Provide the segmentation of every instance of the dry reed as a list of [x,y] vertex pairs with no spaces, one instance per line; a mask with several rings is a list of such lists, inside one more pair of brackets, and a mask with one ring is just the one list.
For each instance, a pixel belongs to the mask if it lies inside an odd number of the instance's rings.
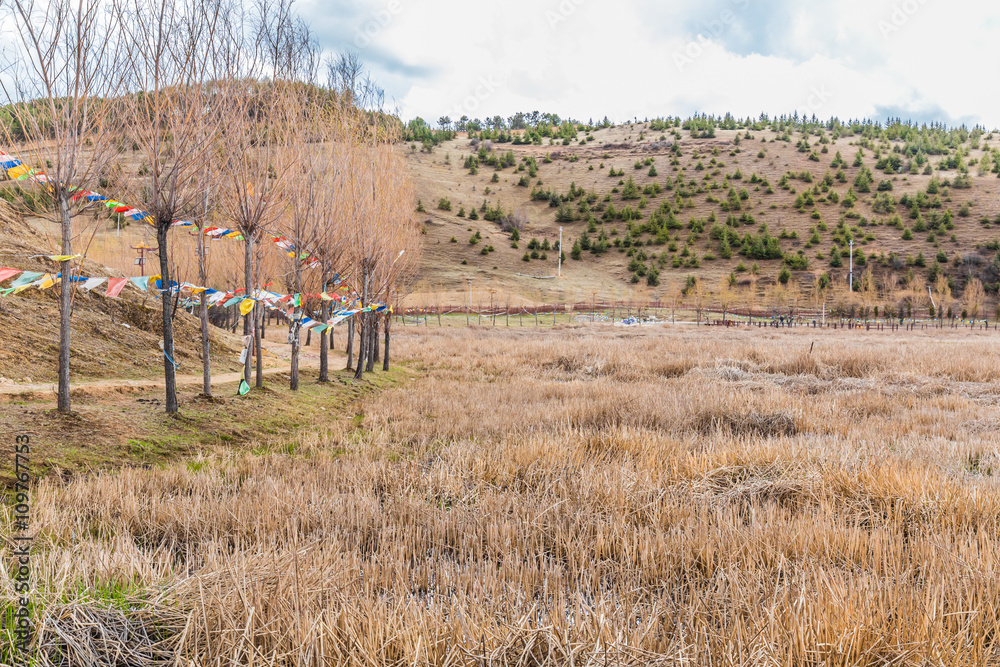
[[[406,331],[393,346],[405,363],[424,371],[414,383],[363,399],[354,418],[327,432],[159,470],[128,469],[73,482],[43,481],[35,492],[36,555],[34,565],[47,632],[42,653],[96,625],[144,638],[149,614],[179,660],[192,664],[369,665],[987,665],[1000,663],[1000,504],[995,407],[1000,369],[991,335],[885,337],[691,330],[658,332],[572,327],[544,333],[474,329]],[[111,613],[109,601],[81,599],[79,590],[124,590],[126,611]],[[155,642],[132,638],[119,645],[137,647],[121,665],[156,659]]]

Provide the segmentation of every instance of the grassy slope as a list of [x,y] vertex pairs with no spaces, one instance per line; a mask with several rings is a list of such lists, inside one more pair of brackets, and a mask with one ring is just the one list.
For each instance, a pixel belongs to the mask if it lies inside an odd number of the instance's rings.
[[[628,256],[613,249],[601,258],[585,253],[581,261],[568,260],[563,267],[563,281],[542,281],[519,277],[514,274],[555,275],[555,252],[549,252],[549,262],[521,261],[529,237],[557,241],[556,209],[530,199],[530,188],[516,187],[521,174],[509,168],[499,174],[499,183],[489,183],[495,169],[484,165],[474,177],[463,166],[464,157],[475,151],[463,137],[436,148],[433,153],[408,152],[407,159],[414,173],[418,195],[426,206],[426,238],[420,283],[410,303],[465,303],[466,280],[472,278],[477,302],[490,297],[482,295],[492,287],[512,299],[589,301],[594,290],[604,299],[647,295],[660,296],[693,273],[712,291],[742,260],[748,267],[753,263],[735,254],[731,260],[701,261],[699,269],[665,267],[658,287],[629,283]],[[694,195],[694,208],[686,208],[677,215],[686,226],[690,218],[706,218],[714,211],[722,222],[727,218],[718,205],[705,202],[710,193],[725,200],[724,176],[743,170],[742,185],[750,189],[749,212],[775,236],[784,228],[800,237],[780,241],[786,253],[803,248],[816,221],[810,217],[811,208],[794,209],[796,194],[777,185],[783,173],[809,171],[819,183],[839,150],[846,161],[847,182],[833,187],[843,198],[860,168],[851,166],[858,148],[854,137],[843,137],[830,144],[818,163],[796,149],[797,134],[790,143],[775,141],[775,132],[753,132],[753,140],[742,140],[740,153],[732,155],[734,137],[743,132],[719,130],[715,139],[691,139],[687,131],[682,131],[680,167],[670,167],[671,152],[650,147],[661,135],[650,132],[641,123],[595,131],[595,141],[583,145],[521,146],[498,144],[495,150],[512,150],[518,158],[536,156],[543,188],[566,194],[572,182],[605,197],[620,179],[607,177],[611,166],[634,178],[640,187],[681,174],[700,183],[715,169],[710,164],[713,148],[718,148],[719,172],[706,183],[718,180],[721,190]],[[902,230],[885,226],[861,227],[876,239],[860,246],[866,254],[896,252],[903,258],[923,252],[929,268],[940,249],[949,257],[976,252],[976,245],[996,238],[997,231],[978,222],[984,216],[994,219],[1000,210],[995,173],[980,177],[972,167],[973,189],[952,191],[943,204],[955,213],[955,228],[932,244],[925,233],[914,233],[913,241],[902,241]],[[523,211],[531,221],[518,250],[511,248],[509,240],[494,223],[458,218],[459,207],[479,207],[485,198],[510,210]],[[810,260],[809,271],[796,273],[803,286],[812,285],[814,271],[829,271],[846,282],[847,267],[835,270],[815,253],[829,254],[835,227],[845,211],[839,204],[823,203],[816,205],[829,230],[820,233],[821,244],[805,251]],[[874,172],[875,184],[884,179],[893,180],[895,198],[925,190],[932,176],[903,174],[889,177],[876,170],[872,150],[864,149],[865,165]],[[872,214],[873,193],[861,195],[855,209],[872,223],[890,216]],[[781,269],[781,260],[759,261],[762,285],[774,281]],[[700,259],[711,249],[718,256],[718,242],[708,238],[709,223],[693,248]],[[772,196],[755,190],[748,182],[752,172],[766,178],[776,191]],[[585,228],[585,222],[564,223],[566,251]],[[635,161],[654,156],[658,174],[656,178],[647,177],[647,168],[633,169]],[[666,191],[651,199],[644,213],[647,218],[665,198],[672,199],[675,191]],[[454,206],[450,213],[435,209],[440,197],[448,197]],[[483,241],[477,246],[469,245],[469,227],[482,233]],[[962,267],[949,266],[949,273],[957,278],[959,290],[964,283]],[[674,232],[680,250],[690,234],[687,228]],[[971,216],[963,218],[956,215],[964,202],[971,203]],[[602,226],[625,234],[625,224],[620,221]],[[698,151],[707,169],[697,172],[694,151]],[[544,155],[558,152],[564,157],[543,165]],[[908,228],[913,224],[902,206],[897,211]],[[811,185],[791,180],[791,188],[802,192]],[[496,251],[488,256],[479,255],[482,246],[492,244]],[[954,178],[955,172],[934,172],[940,179]],[[645,251],[661,253],[668,247],[653,245]],[[612,196],[616,209],[624,205],[618,194]],[[740,234],[757,230],[757,226],[741,226]],[[967,160],[982,156],[982,150],[972,150]],[[983,250],[984,261],[993,255]],[[564,158],[580,156],[575,163]],[[494,192],[485,197],[487,186]],[[895,270],[902,276],[908,269]]]
[[[236,446],[277,447],[289,441],[296,432],[320,432],[342,418],[352,402],[369,392],[404,381],[413,373],[399,368],[370,375],[364,383],[354,383],[348,371],[333,371],[330,383],[319,383],[316,369],[303,369],[299,392],[289,391],[287,374],[268,376],[263,390],[254,390],[244,398],[236,395],[236,383],[214,386],[215,399],[200,398],[200,386],[180,387],[181,414],[173,418],[163,413],[162,390],[146,388],[117,388],[76,397],[73,414],[61,415],[55,411],[55,398],[0,401],[0,435],[12,443],[14,434],[28,433],[32,440],[32,475],[39,477],[57,473],[67,477],[94,470],[116,468],[122,465],[152,466]],[[13,454],[5,449],[0,466],[0,483],[10,483],[13,473]],[[343,358],[338,354],[331,359],[331,368],[343,369]]]
[[[161,337],[159,302],[150,295],[144,295],[128,286],[118,299],[108,299],[103,294],[106,285],[92,293],[79,292],[75,295],[71,344],[71,372],[73,381],[91,378],[147,378],[162,375],[162,364],[158,342]],[[0,376],[18,382],[55,381],[58,349],[58,287],[43,291],[32,289],[0,299]],[[5,215],[0,226],[0,265],[33,271],[58,272],[58,265],[38,255],[56,251],[51,237],[14,215]],[[198,319],[179,309],[175,322],[177,361],[190,372],[196,372],[200,364],[200,337]],[[213,362],[216,372],[238,370],[239,338],[213,328]],[[80,270],[82,275],[118,275],[117,271],[86,259]]]

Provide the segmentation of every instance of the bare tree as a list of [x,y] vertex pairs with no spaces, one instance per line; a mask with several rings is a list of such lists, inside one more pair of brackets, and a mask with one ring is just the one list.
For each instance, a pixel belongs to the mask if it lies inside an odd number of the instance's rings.
[[335,57],[331,56],[326,59],[327,81],[327,86],[338,94],[343,104],[347,106],[355,106],[360,92],[359,88],[362,81],[363,65],[357,53],[349,51]]
[[130,37],[127,41],[127,83],[136,93],[128,96],[123,104],[127,135],[144,160],[137,178],[127,180],[127,200],[143,207],[157,235],[160,278],[166,413],[178,411],[173,326],[175,281],[171,281],[170,230],[181,216],[204,214],[204,168],[210,153],[216,118],[209,111],[215,92],[210,85],[214,50],[207,46],[213,41],[221,9],[220,5],[200,0],[129,0],[129,4],[118,4],[117,11],[122,26],[127,26]]
[[[287,58],[287,44],[309,42],[307,37],[285,37],[303,27],[294,22],[285,4],[272,5],[266,2],[257,4],[258,15],[250,22],[228,16],[224,24],[230,48],[237,53],[226,58],[227,68],[224,90],[220,91],[226,122],[220,127],[221,173],[227,204],[227,215],[242,235],[244,246],[244,288],[249,299],[255,297],[255,282],[259,282],[260,266],[253,260],[261,256],[261,244],[268,239],[284,205],[280,197],[282,182],[292,164],[286,155],[298,114],[293,80],[281,77],[296,75],[301,69]],[[244,318],[244,336],[253,336],[253,346],[257,353],[256,385],[262,387],[263,377],[261,358],[261,307],[255,306]],[[252,364],[251,355],[247,353],[243,376],[249,384]],[[259,80],[266,74],[270,74],[270,80]]]
[[[302,117],[296,127],[305,134],[296,143],[295,159],[297,168],[287,183],[291,215],[285,219],[286,247],[292,263],[292,287],[294,292],[303,293],[305,284],[303,270],[308,267],[321,269],[318,286],[325,295],[332,274],[340,262],[346,248],[341,239],[343,226],[339,214],[339,194],[343,189],[340,183],[342,155],[352,144],[348,141],[338,141],[337,125],[323,107],[322,100],[304,94],[297,107],[302,110]],[[290,321],[290,339],[292,344],[290,388],[296,390],[299,384],[299,363],[301,316]],[[321,335],[321,381],[329,380],[326,366],[327,334],[325,328]],[[325,323],[328,317],[327,300],[321,301],[321,319]]]
[[2,124],[4,138],[29,162],[26,166],[45,170],[32,176],[44,193],[52,221],[59,226],[61,247],[59,307],[60,311],[57,410],[70,412],[70,349],[72,302],[72,273],[74,246],[74,215],[95,204],[88,192],[114,152],[115,142],[109,141],[112,101],[119,87],[117,49],[119,32],[110,28],[109,17],[99,0],[11,0],[3,6],[2,14],[12,27],[19,47],[12,49],[13,57],[0,56],[0,67],[14,83],[1,85],[15,123]]

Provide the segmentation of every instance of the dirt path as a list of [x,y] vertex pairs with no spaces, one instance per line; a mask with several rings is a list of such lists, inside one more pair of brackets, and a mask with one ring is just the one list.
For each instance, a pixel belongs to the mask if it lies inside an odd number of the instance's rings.
[[[95,393],[105,394],[111,392],[119,392],[126,393],[142,389],[164,388],[164,379],[133,379],[110,378],[71,383],[71,393],[77,395]],[[277,362],[279,365],[264,369],[263,374],[268,375],[290,372],[290,345],[265,341],[265,364]],[[9,384],[0,385],[0,396],[24,396],[54,394],[56,389],[56,382]],[[315,368],[319,366],[319,353],[306,349],[300,352],[299,368]],[[243,374],[239,372],[213,373],[212,378],[213,385],[239,382]],[[177,374],[176,379],[178,387],[201,385],[203,378],[200,374]],[[333,353],[331,361],[339,356]]]

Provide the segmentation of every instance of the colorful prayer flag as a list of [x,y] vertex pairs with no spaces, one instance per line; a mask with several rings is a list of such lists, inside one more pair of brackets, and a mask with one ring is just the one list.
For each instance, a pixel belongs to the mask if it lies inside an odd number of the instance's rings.
[[128,278],[109,278],[109,285],[105,296],[111,298],[116,298],[121,292],[128,282]]
[[103,277],[95,277],[91,278],[87,278],[84,283],[81,287],[84,291],[89,291],[96,288],[104,282],[107,279]]
[[18,288],[29,285],[44,275],[42,272],[33,272],[25,271],[18,279],[11,284],[11,287]]

